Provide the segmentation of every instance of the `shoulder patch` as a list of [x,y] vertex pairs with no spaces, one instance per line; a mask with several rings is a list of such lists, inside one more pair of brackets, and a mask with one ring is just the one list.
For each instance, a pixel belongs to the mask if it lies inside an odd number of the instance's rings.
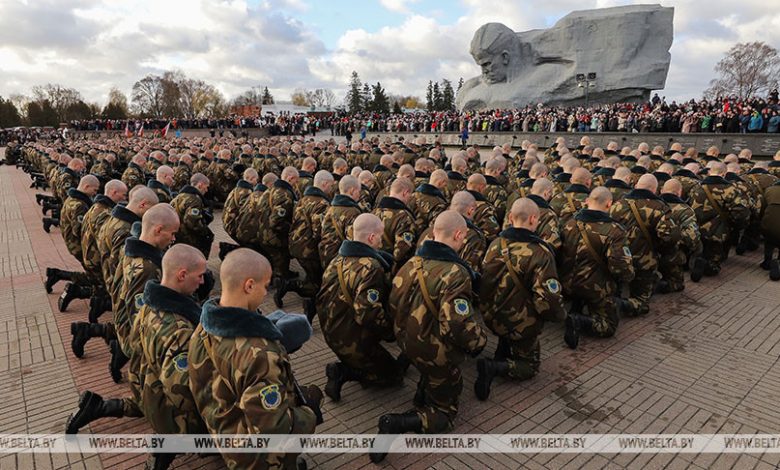
[[367,292],[367,297],[368,301],[372,304],[377,304],[379,303],[380,295],[378,290],[374,289],[368,289]]
[[412,243],[414,239],[414,237],[412,233],[410,232],[404,232],[402,236],[404,241],[407,243]]
[[200,210],[196,208],[192,208],[189,212],[191,216],[199,216],[200,214]]
[[79,223],[83,223],[84,219],[84,215],[79,215],[78,217],[77,215],[77,220]]
[[140,310],[143,307],[144,303],[143,297],[143,293],[140,293],[135,295],[134,299],[134,303],[136,308],[136,310]]
[[281,396],[278,384],[271,384],[262,388],[259,392],[261,399],[262,405],[265,409],[269,410],[273,410],[277,408],[281,403]]
[[458,315],[465,316],[470,313],[470,308],[469,304],[467,300],[460,298],[454,299],[454,304],[455,310]]
[[628,246],[624,246],[623,248],[623,252],[626,257],[632,257],[632,254]]
[[547,287],[548,291],[552,293],[552,294],[556,294],[560,292],[561,289],[560,284],[557,279],[551,278],[546,281],[545,282],[545,286]]
[[277,213],[279,217],[284,217],[286,214],[286,209],[282,207],[280,207],[277,209]]
[[173,358],[175,369],[180,372],[186,372],[188,368],[188,352],[182,352],[177,355]]

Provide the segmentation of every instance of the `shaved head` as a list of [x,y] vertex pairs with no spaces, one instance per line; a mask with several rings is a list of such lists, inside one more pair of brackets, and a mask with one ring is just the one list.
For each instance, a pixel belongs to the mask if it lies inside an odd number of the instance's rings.
[[631,170],[624,166],[620,166],[622,167],[617,168],[614,175],[613,174],[613,179],[617,179],[626,183],[629,183],[631,178]]
[[476,206],[476,199],[472,194],[466,191],[459,191],[454,194],[450,205],[450,209],[456,211],[465,217],[470,218]]
[[104,194],[110,199],[115,202],[119,202],[123,201],[127,199],[127,186],[121,180],[113,179],[106,183],[104,190]]
[[[527,198],[518,198],[512,205],[509,216],[514,227],[519,228],[528,228],[535,231],[535,225],[538,225],[539,209],[537,205],[531,200]],[[532,228],[528,226],[534,226]]]
[[591,173],[587,169],[583,168],[576,168],[572,174],[571,178],[571,182],[575,184],[581,184],[589,187],[591,183]]
[[552,195],[554,189],[554,185],[549,179],[545,178],[538,178],[533,184],[531,188],[531,194],[541,197],[549,201]]
[[262,255],[250,249],[244,248],[238,248],[226,256],[220,267],[220,276],[222,295],[220,302],[221,306],[240,307],[253,311],[257,309],[262,302],[267,292],[267,287],[272,275],[272,269],[268,260]]
[[272,173],[267,173],[262,177],[262,182],[265,186],[270,187],[278,180],[278,176],[276,174]]
[[431,173],[429,180],[430,184],[439,188],[441,188],[447,184],[448,179],[447,172],[441,169],[437,169]]
[[447,210],[439,214],[435,220],[433,230],[435,241],[441,241],[453,237],[456,231],[461,230],[465,231],[467,226],[466,221],[461,214],[454,210]]
[[375,248],[379,248],[382,243],[382,234],[384,230],[384,223],[376,215],[368,213],[363,213],[358,216],[353,223],[353,237],[354,241],[364,243]]
[[139,186],[134,187],[130,194],[127,208],[140,216],[141,216],[151,207],[157,204],[159,201],[157,194],[151,189],[145,186]]
[[95,195],[99,189],[100,183],[97,177],[91,174],[89,174],[82,177],[79,182],[77,189],[83,193],[87,194],[91,197]]
[[203,276],[206,271],[206,259],[199,250],[189,245],[183,244],[177,244],[167,250],[162,260],[162,285],[185,295],[192,295],[203,282]]
[[586,202],[589,209],[596,210],[607,211],[612,202],[612,195],[608,188],[601,186],[592,190],[589,195]]
[[248,168],[243,172],[242,177],[243,179],[253,185],[257,183],[259,178],[259,174],[257,172],[254,168]]
[[350,194],[360,190],[360,183],[357,178],[350,175],[342,177],[339,181],[338,187],[341,194],[350,195]]
[[142,217],[142,234],[151,230],[156,226],[161,226],[168,228],[178,227],[180,222],[178,214],[170,204],[164,203],[159,203],[149,209]]
[[635,185],[636,189],[644,189],[650,191],[654,193],[657,192],[658,186],[658,181],[654,175],[650,174],[643,174],[639,179]]
[[673,178],[666,181],[663,186],[662,191],[663,194],[672,194],[681,197],[682,195],[682,184],[676,179]]

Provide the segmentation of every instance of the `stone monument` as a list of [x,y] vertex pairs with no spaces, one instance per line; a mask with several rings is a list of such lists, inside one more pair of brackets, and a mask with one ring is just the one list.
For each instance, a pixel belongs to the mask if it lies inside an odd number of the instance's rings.
[[664,88],[671,57],[669,52],[672,42],[674,9],[655,5],[636,5],[621,7],[576,11],[564,17],[549,29],[533,30],[517,33],[501,23],[488,23],[479,28],[472,39],[470,52],[482,70],[482,75],[466,81],[457,96],[456,106],[462,110],[514,108],[536,103],[570,105],[584,104],[587,98],[590,103],[598,103],[649,100],[650,91]]

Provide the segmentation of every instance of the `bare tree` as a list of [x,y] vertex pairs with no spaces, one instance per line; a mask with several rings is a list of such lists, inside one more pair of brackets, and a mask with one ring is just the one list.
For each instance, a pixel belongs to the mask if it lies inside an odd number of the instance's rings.
[[[32,89],[33,99],[40,104],[48,100],[55,112],[60,122],[66,122],[71,119],[70,112],[78,104],[83,101],[80,94],[76,89],[64,87],[58,84],[47,84],[42,86],[34,86]],[[84,113],[79,112],[79,118]]]
[[715,71],[719,74],[719,78],[713,79],[710,83],[710,88],[705,92],[705,96],[712,97],[720,95],[735,95],[741,99],[746,99],[760,95],[765,95],[772,89],[778,87],[778,76],[780,72],[780,57],[776,49],[762,42],[754,42],[750,43],[738,43],[731,48],[715,67]]
[[135,83],[132,89],[132,101],[139,115],[159,118],[163,116],[163,87],[161,77],[150,74]]

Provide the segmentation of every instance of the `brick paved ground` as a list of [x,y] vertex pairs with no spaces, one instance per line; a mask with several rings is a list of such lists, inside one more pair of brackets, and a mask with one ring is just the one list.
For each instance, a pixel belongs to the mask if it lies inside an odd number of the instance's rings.
[[[650,316],[623,321],[616,337],[608,340],[583,339],[580,349],[573,353],[563,345],[561,325],[549,325],[542,338],[543,366],[537,378],[521,384],[497,379],[489,402],[477,402],[471,389],[476,375],[473,360],[464,365],[465,385],[456,432],[533,433],[609,433],[632,432],[661,433],[780,433],[780,414],[775,403],[780,393],[780,304],[780,283],[769,282],[755,255],[730,258],[719,277],[688,285],[685,293],[654,298]],[[64,285],[56,285],[53,295],[46,295],[41,283],[47,266],[77,269],[79,264],[68,254],[57,228],[44,234],[28,177],[13,167],[1,166],[0,177],[0,433],[62,432],[67,416],[76,405],[80,391],[90,389],[109,397],[127,393],[126,384],[116,385],[109,379],[107,347],[98,339],[88,343],[84,359],[75,359],[70,351],[69,322],[86,318],[88,302],[75,300],[67,313],[56,312],[56,300]],[[553,468],[775,468],[780,462],[780,455],[648,454],[597,455],[555,454],[519,455],[412,454],[388,456],[383,468]],[[347,384],[342,403],[324,402],[325,422],[318,432],[373,432],[380,414],[405,411],[410,405],[418,374],[411,369],[402,388],[382,391],[364,390],[357,384]],[[20,468],[138,468],[144,456],[108,455],[11,455],[0,458],[0,470]],[[325,385],[324,365],[334,359],[315,324],[315,337],[291,359],[300,382]],[[359,468],[371,466],[367,456],[356,454],[306,456],[311,466],[322,468]],[[92,433],[142,433],[150,430],[141,419],[104,419],[91,425]],[[218,458],[183,457],[176,461],[176,468],[222,468]],[[300,311],[300,300],[293,294],[287,295],[287,311]],[[218,241],[227,239],[217,219],[214,226]],[[216,271],[219,261],[213,255],[209,266]],[[487,352],[491,354],[496,343],[492,340]]]

